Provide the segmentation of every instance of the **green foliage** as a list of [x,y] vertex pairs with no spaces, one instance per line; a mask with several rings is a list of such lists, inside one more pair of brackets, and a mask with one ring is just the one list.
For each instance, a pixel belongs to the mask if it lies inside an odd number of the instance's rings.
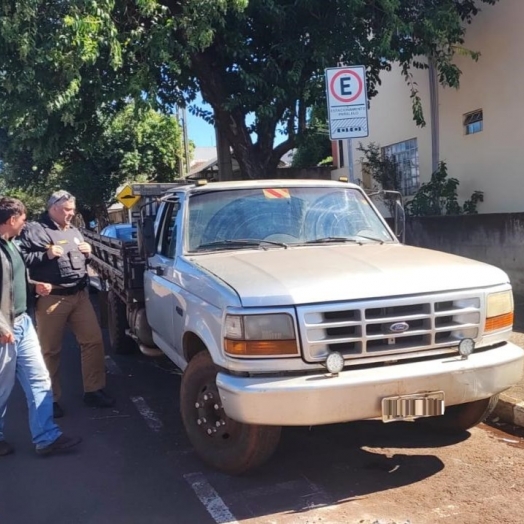
[[0,194],[3,196],[9,196],[21,200],[26,207],[28,220],[32,220],[37,218],[42,214],[45,209],[46,203],[46,199],[44,195],[35,194],[30,190],[23,190],[19,188],[6,188],[4,180],[0,184]]
[[473,214],[477,214],[477,204],[484,201],[484,194],[480,191],[475,191],[469,199],[461,206],[458,201],[457,189],[459,185],[459,181],[454,178],[448,178],[447,166],[445,162],[440,162],[437,170],[432,174],[430,182],[422,185],[410,202],[406,204],[406,211],[408,215],[415,216],[431,216],[450,215]]
[[21,152],[8,147],[3,150],[5,160],[3,176],[8,188],[24,190],[29,194],[47,195],[51,191],[61,188],[71,191],[77,198],[79,207],[88,217],[104,213],[106,203],[113,199],[116,189],[122,182],[140,179],[150,181],[167,182],[179,177],[179,160],[182,156],[182,143],[180,126],[174,117],[162,115],[152,110],[143,110],[130,103],[113,116],[105,119],[101,114],[95,128],[101,132],[88,140],[81,134],[64,150],[51,161],[38,163],[29,152]]
[[118,158],[118,170],[120,179],[129,180],[136,180],[139,175],[151,181],[168,182],[180,177],[178,161],[183,155],[182,134],[178,121],[173,116],[165,116],[157,112],[150,110],[137,114],[136,108],[131,103],[112,120],[103,137],[108,151],[112,151]]
[[319,166],[332,166],[333,164],[333,157],[331,156],[329,156],[319,162],[318,165]]
[[317,166],[323,161],[325,166],[325,159],[331,156],[331,142],[329,138],[327,126],[327,109],[325,104],[321,106],[314,106],[311,111],[307,128],[302,134],[297,137],[297,147],[293,157],[292,167],[303,168]]
[[[132,99],[138,107],[150,107],[169,115],[175,104],[190,104],[199,90],[213,112],[201,115],[215,123],[230,142],[244,178],[262,178],[275,169],[282,155],[297,145],[297,140],[307,129],[307,110],[324,97],[324,69],[340,63],[366,65],[369,96],[376,95],[380,72],[398,62],[409,86],[416,120],[423,125],[420,98],[410,70],[428,67],[426,57],[431,57],[442,85],[457,87],[461,72],[453,62],[455,52],[478,56],[462,48],[466,26],[477,13],[479,4],[494,4],[497,0],[249,0],[72,0],[56,2],[45,0],[0,0],[0,136],[4,154],[27,153],[38,166],[56,163],[71,150],[102,135],[106,119],[111,118]],[[287,138],[274,148],[275,133],[284,127]],[[129,170],[137,163],[129,157]],[[85,171],[90,177],[99,167]]]
[[361,142],[357,150],[365,154],[363,160],[364,164],[363,167],[371,176],[375,183],[374,189],[379,189],[401,191],[402,175],[398,165],[393,158],[383,155],[380,147],[378,144],[371,142],[366,149]]

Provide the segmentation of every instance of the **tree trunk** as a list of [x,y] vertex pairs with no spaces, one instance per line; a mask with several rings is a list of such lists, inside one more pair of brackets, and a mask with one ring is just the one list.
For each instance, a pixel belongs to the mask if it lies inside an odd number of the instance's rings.
[[218,181],[229,181],[234,179],[231,154],[229,141],[220,128],[220,122],[215,118],[215,129],[217,150],[218,168]]
[[263,134],[257,143],[253,143],[250,133],[245,121],[245,114],[239,109],[227,110],[223,109],[223,103],[226,98],[226,90],[219,75],[213,69],[213,50],[209,49],[204,52],[195,54],[192,59],[192,64],[198,78],[203,99],[212,106],[217,127],[232,147],[235,159],[238,163],[242,179],[266,179],[275,177],[280,158],[289,148],[282,152],[282,148],[273,150],[273,143],[279,118],[275,118],[274,122],[267,122]]

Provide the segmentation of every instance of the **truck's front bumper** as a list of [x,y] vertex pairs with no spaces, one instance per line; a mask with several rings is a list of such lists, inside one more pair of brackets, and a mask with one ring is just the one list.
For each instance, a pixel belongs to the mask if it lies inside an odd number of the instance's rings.
[[229,417],[240,422],[255,424],[291,426],[326,424],[381,417],[381,398],[444,390],[446,406],[454,405],[486,398],[501,392],[516,384],[522,377],[524,366],[524,350],[510,342],[502,346],[474,354],[465,360],[458,357],[445,357],[441,359],[363,369],[349,369],[336,376],[325,374],[298,376],[266,376],[262,378],[233,376],[222,372],[217,375],[217,384],[225,411]]

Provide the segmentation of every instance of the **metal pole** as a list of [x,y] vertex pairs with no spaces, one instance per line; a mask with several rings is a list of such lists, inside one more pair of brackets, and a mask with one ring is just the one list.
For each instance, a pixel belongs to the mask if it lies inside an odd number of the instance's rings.
[[[184,174],[184,164],[183,155],[181,152],[178,158],[178,176],[183,178]],[[183,128],[183,124],[181,116],[181,108],[177,106],[177,110],[176,115],[179,126]],[[185,141],[184,136],[182,136],[182,142],[184,145]]]
[[186,108],[184,107],[182,108],[183,120],[183,128],[184,142],[185,164],[185,176],[188,176],[190,171],[189,145],[188,140],[188,136],[187,115]]
[[352,140],[353,139],[347,139],[348,159],[348,166],[349,182],[354,183],[355,183],[354,170],[353,161]]
[[429,68],[428,72],[429,76],[430,98],[431,133],[432,153],[432,172],[435,172],[438,168],[440,157],[440,141],[439,118],[439,88],[438,75],[434,61],[431,57],[429,60]]

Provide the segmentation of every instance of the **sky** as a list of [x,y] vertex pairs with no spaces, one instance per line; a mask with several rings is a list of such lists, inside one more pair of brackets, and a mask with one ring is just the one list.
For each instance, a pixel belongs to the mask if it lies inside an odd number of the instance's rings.
[[[207,147],[216,146],[216,139],[214,127],[206,122],[200,117],[192,115],[188,109],[187,111],[187,126],[188,138],[198,147]],[[196,100],[192,103],[201,107],[207,110],[210,110],[210,106],[204,103],[199,95]]]

